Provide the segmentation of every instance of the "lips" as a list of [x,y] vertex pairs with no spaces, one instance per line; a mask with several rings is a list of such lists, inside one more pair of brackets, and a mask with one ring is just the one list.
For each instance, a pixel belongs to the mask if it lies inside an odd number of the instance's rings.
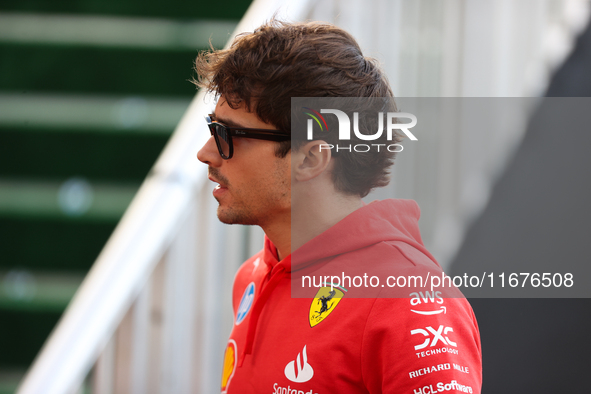
[[218,184],[213,191],[213,195],[216,199],[220,197],[227,192],[228,188],[228,181],[214,168],[209,167],[208,179]]
[[211,176],[208,176],[208,179],[213,182],[216,183],[218,183],[218,186],[215,187],[220,187],[227,188],[222,182]]
[[228,190],[226,187],[222,187],[219,185],[215,187],[212,194],[217,199],[221,198],[227,191]]
[[208,179],[212,181],[213,182],[217,183],[222,187],[228,188],[228,183],[229,183],[227,179],[219,173],[219,172],[216,168],[210,167],[208,169]]
[[228,190],[226,186],[214,178],[212,177],[207,177],[212,181],[218,183],[218,185],[214,188],[213,193],[214,198],[218,199],[222,197],[227,191]]

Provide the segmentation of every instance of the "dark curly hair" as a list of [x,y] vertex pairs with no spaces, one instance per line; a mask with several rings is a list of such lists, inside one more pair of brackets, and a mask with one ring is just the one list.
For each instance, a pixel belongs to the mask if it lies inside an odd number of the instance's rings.
[[[251,33],[245,33],[238,36],[229,49],[201,52],[195,62],[196,77],[193,81],[197,86],[224,96],[232,109],[243,103],[249,111],[254,111],[261,120],[282,130],[291,131],[291,97],[394,97],[387,78],[374,59],[364,57],[358,44],[350,34],[334,25],[316,22],[302,23],[293,23],[271,20]],[[389,168],[393,163],[394,153],[383,150],[381,154],[369,153],[344,154],[336,156],[333,177],[336,189],[348,194],[367,195],[373,188],[385,186],[389,181]],[[291,150],[291,141],[277,143],[276,155],[283,158]],[[394,143],[400,140],[396,135]]]

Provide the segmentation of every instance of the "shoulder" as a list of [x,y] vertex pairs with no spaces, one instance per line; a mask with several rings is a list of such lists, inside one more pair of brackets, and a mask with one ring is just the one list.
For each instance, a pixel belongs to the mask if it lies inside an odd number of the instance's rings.
[[239,268],[235,276],[234,283],[234,287],[241,287],[242,284],[247,284],[251,282],[255,277],[258,272],[262,267],[264,265],[263,260],[263,252],[262,250],[257,253],[245,261]]
[[237,307],[243,294],[251,283],[257,286],[257,279],[262,277],[261,271],[264,270],[264,265],[262,256],[263,252],[262,250],[257,253],[245,261],[239,268],[235,276],[233,285],[232,298],[234,311]]
[[[362,339],[362,355],[363,375],[367,386],[384,392],[409,391],[424,386],[455,381],[474,390],[469,392],[479,393],[482,379],[481,350],[479,331],[471,307],[465,298],[444,298],[440,292],[419,291],[410,293],[408,298],[400,299],[380,298],[376,299],[368,316]],[[376,373],[375,365],[382,366],[385,374]]]

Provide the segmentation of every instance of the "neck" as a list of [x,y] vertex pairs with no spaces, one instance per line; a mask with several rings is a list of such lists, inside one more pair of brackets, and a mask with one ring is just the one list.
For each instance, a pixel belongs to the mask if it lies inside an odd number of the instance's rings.
[[364,205],[360,197],[356,196],[333,195],[331,199],[317,199],[314,204],[301,204],[295,206],[292,210],[294,214],[268,224],[261,226],[267,236],[275,246],[277,250],[279,260],[283,259],[310,240],[319,235],[333,226],[350,214]]
[[283,217],[277,218],[272,223],[268,223],[261,226],[266,235],[276,247],[279,261],[281,261],[291,253],[291,212],[286,213]]
[[[301,199],[299,204],[295,204],[292,209],[292,224],[291,228],[292,250],[295,250],[333,226],[350,214],[363,206],[363,202],[359,196],[354,196],[344,195],[340,193],[332,193],[321,195],[312,191],[307,193],[309,198]],[[314,201],[314,203],[309,203],[309,201]],[[329,198],[323,197],[329,195]]]
[[291,209],[283,214],[275,216],[273,221],[261,225],[262,229],[277,249],[279,260],[283,259],[289,255],[295,250],[333,226],[350,214],[364,205],[359,196],[346,195],[335,191],[330,182],[330,190],[326,186],[326,182],[315,185],[308,185],[297,190],[293,189]]

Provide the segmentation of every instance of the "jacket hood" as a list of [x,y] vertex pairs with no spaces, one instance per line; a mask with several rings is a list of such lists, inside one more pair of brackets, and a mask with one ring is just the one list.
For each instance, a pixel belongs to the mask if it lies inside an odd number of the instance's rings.
[[422,252],[435,262],[435,260],[423,245],[418,225],[420,210],[417,203],[412,200],[388,199],[381,201],[374,201],[358,209],[318,236],[309,241],[292,253],[291,270],[294,271],[320,260],[347,253],[379,243],[396,241],[406,243]]

